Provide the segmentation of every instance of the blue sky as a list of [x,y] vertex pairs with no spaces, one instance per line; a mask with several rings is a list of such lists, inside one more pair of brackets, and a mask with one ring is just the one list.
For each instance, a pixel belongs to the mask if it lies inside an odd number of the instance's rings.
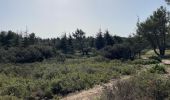
[[87,35],[94,36],[98,31],[100,27],[103,31],[107,29],[111,32],[112,35],[128,36],[131,33],[135,32],[136,24],[137,20],[137,16],[139,16],[141,21],[145,19],[155,10],[161,6],[161,5],[166,6],[165,0],[0,0],[0,30],[11,30],[20,32],[25,30],[27,25],[29,32],[35,32],[37,36],[43,37],[44,38],[48,38],[60,36],[65,32],[70,33],[74,31],[78,28],[80,28],[85,31]]

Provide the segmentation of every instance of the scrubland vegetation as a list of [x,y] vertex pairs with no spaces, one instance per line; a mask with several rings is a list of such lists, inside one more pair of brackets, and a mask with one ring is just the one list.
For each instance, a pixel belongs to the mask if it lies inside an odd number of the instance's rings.
[[[119,77],[121,75],[128,75],[135,74],[137,70],[139,70],[142,66],[142,64],[133,64],[131,61],[122,63],[121,61],[114,60],[110,60],[100,57],[95,57],[93,58],[68,59],[64,63],[60,62],[56,62],[56,60],[55,59],[44,61],[40,63],[39,62],[28,64],[1,64],[0,73],[1,71],[0,78],[0,95],[5,98],[10,95],[12,99],[12,97],[28,99],[35,98],[43,99],[44,98],[48,98],[48,99],[66,95],[70,93],[84,89],[87,89],[92,87],[96,84],[104,83],[109,81],[110,79]],[[128,63],[131,62],[132,64]]]
[[[170,98],[170,82],[169,77],[166,77],[163,75],[162,74],[166,70],[161,66],[157,65],[150,69],[153,70],[154,70],[154,72],[149,70],[136,75],[130,79],[128,80],[120,81],[115,85],[114,85],[112,89],[106,88],[104,91],[103,95],[101,96],[101,100],[169,100]],[[154,68],[156,67],[157,69]],[[157,73],[162,73],[160,74]]]
[[42,100],[59,99],[71,93],[92,88],[93,86],[108,82],[112,79],[118,79],[124,75],[128,75],[132,77],[130,79],[117,82],[113,87],[104,89],[103,94],[100,98],[102,100],[170,100],[170,83],[167,69],[168,67],[161,63],[162,59],[169,59],[169,45],[170,41],[169,28],[169,23],[168,12],[165,7],[160,7],[149,17],[145,21],[137,23],[137,32],[128,37],[112,36],[108,30],[103,33],[100,29],[95,37],[89,36],[87,37],[85,32],[83,30],[79,29],[69,35],[65,33],[62,37],[48,39],[44,39],[35,36],[35,33],[28,34],[27,32],[23,33],[18,33],[10,31],[2,31],[0,34],[0,100]]

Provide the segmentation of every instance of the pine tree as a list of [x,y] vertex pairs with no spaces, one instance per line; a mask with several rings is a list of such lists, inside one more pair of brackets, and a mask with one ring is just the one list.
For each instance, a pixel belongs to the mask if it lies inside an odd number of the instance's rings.
[[73,43],[73,39],[71,35],[69,35],[68,40],[68,51],[72,54],[74,54],[74,48]]
[[29,40],[29,44],[31,45],[34,45],[36,41],[35,33],[33,33],[29,34],[29,38],[28,36]]
[[7,32],[3,31],[2,31],[0,35],[0,42],[1,46],[5,46],[6,44],[6,36]]
[[85,32],[80,29],[78,29],[74,32],[76,33],[73,33],[73,36],[76,40],[76,45],[77,49],[81,51],[82,52],[85,46]]
[[[166,45],[166,36],[168,28],[168,24],[169,22],[167,18],[167,12],[165,8],[161,6],[158,10],[153,13],[153,15],[152,15],[145,21],[137,25],[138,26],[137,33],[140,35],[138,36],[142,36],[147,39],[156,54],[161,57],[165,55]],[[159,51],[156,50],[158,49]]]
[[60,48],[62,51],[62,52],[66,54],[67,52],[68,54],[68,47],[67,42],[67,38],[66,34],[64,34],[61,39],[60,44]]
[[105,45],[110,46],[112,46],[114,43],[113,37],[111,36],[108,30],[107,29],[104,35],[105,43]]
[[100,30],[98,34],[97,32],[97,36],[95,41],[95,45],[98,50],[101,49],[105,46],[105,43],[104,38],[101,31]]
[[15,37],[14,42],[14,46],[18,47],[22,46],[21,45],[22,36],[21,36],[17,34]]
[[29,45],[29,39],[26,35],[23,39],[22,44],[23,47],[28,47]]
[[8,32],[5,38],[5,43],[7,47],[15,46],[14,45],[15,33],[11,31],[8,31]]
[[166,1],[169,6],[170,4],[170,0],[164,0]]
[[115,36],[117,35],[113,36],[114,43],[117,44],[123,43],[123,38],[119,36]]

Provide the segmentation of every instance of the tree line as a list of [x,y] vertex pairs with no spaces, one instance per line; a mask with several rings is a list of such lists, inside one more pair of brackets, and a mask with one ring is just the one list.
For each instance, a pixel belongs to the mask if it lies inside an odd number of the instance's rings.
[[150,49],[152,48],[156,54],[160,57],[162,57],[165,55],[165,51],[168,46],[168,38],[170,38],[169,31],[169,17],[166,8],[162,6],[155,11],[154,11],[152,15],[142,22],[138,21],[137,24],[137,29],[136,33],[132,34],[131,36],[127,37],[114,36],[107,30],[103,32],[100,29],[97,33],[95,37],[90,36],[86,36],[86,34],[82,29],[78,29],[74,32],[71,34],[64,34],[61,37],[44,39],[35,36],[35,33],[30,33],[32,34],[25,33],[25,35],[20,34],[15,32],[9,31],[8,32],[4,31],[0,32],[0,62],[26,63],[29,62],[42,61],[42,60],[54,57],[61,57],[61,55],[78,55],[78,54],[83,56],[90,55],[96,52],[101,55],[107,58],[112,59],[135,59],[136,57],[140,57],[141,53],[144,49]]
[[[108,30],[107,29],[104,33],[100,30],[96,35],[96,37],[94,37],[90,36],[86,37],[86,33],[82,30],[81,29],[77,29],[76,31],[71,34],[67,35],[65,34],[64,33],[62,37],[53,38],[49,39],[43,39],[35,36],[35,33],[28,34],[23,36],[23,35],[10,31],[6,32],[4,31],[0,32],[0,61],[3,62],[19,62],[23,63],[28,62],[41,61],[44,59],[56,56],[60,53],[61,54],[67,54],[74,55],[78,54],[83,55],[90,55],[89,53],[95,50],[96,52],[99,51],[103,51],[105,55],[109,54],[110,53],[105,54],[104,50],[110,48],[110,49],[116,47],[116,49],[120,46],[128,47],[128,43],[132,46],[131,42],[130,44],[132,38],[134,38],[135,37],[128,38],[117,36],[112,36]],[[132,50],[132,47],[128,49]],[[122,57],[118,57],[116,58],[120,58]],[[118,53],[119,52],[115,53],[118,54]],[[128,48],[123,48],[126,49]]]

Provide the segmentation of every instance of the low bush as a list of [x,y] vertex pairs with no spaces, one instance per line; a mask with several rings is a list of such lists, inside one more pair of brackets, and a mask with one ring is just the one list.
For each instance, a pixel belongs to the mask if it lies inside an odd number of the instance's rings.
[[127,45],[123,44],[117,44],[113,46],[108,46],[103,49],[102,51],[102,55],[107,58],[110,59],[133,59],[132,51],[131,50]]
[[124,75],[130,75],[135,73],[135,68],[132,66],[127,66],[129,67],[125,67],[121,68],[121,74]]
[[138,68],[138,65],[134,65],[127,63],[122,63],[121,61],[117,60],[108,60],[107,58],[101,58],[100,57],[98,61],[93,60],[97,58],[93,57],[95,58],[87,58],[71,59],[67,59],[65,62],[61,63],[57,60],[55,60],[59,58],[54,58],[40,62],[29,63],[19,64],[1,64],[0,71],[0,96],[6,96],[4,95],[14,96],[18,98],[25,99],[34,99],[32,100],[39,99],[39,100],[46,99],[51,99],[58,98],[58,96],[62,96],[72,92],[79,91],[83,89],[87,89],[92,87],[97,84],[105,83],[112,79],[119,77],[121,75],[125,75],[134,74]]
[[159,76],[155,74],[143,73],[129,80],[120,81],[115,85],[114,85],[112,89],[108,88],[105,89],[103,95],[101,96],[101,100],[169,100],[170,98],[170,83],[169,79],[164,78],[160,77]]
[[165,67],[162,65],[157,65],[159,64],[155,65],[149,70],[152,74],[153,73],[163,74],[167,73]]
[[12,96],[7,95],[5,96],[0,96],[0,100],[23,100],[18,98],[17,97],[13,96]]
[[111,61],[110,60],[102,56],[96,56],[98,57],[94,57],[94,61],[101,62],[106,61],[107,62]]
[[58,94],[65,95],[69,93],[84,89],[89,86],[86,86],[87,83],[83,81],[86,81],[84,80],[80,80],[82,79],[77,76],[69,76],[71,77],[66,77],[56,82],[52,83],[52,91],[54,94]]
[[57,53],[56,60],[59,62],[63,62],[61,63],[65,62],[66,58],[65,55],[61,54],[62,53]]
[[141,59],[137,59],[133,61],[130,63],[135,64],[147,65],[152,64],[156,64],[160,63],[158,60],[150,59],[145,60]]
[[153,59],[158,61],[161,62],[162,60],[162,58],[157,56],[152,56],[150,57],[149,58],[149,59]]
[[12,47],[7,49],[1,48],[0,53],[0,62],[5,63],[10,63],[8,62],[17,63],[28,63],[38,61],[42,61],[44,59],[50,58],[55,56],[56,54],[54,49],[53,51],[53,48],[49,46],[33,45],[30,46],[26,48],[22,48],[14,47],[16,48]]
[[67,95],[69,93],[76,92],[74,91],[79,91],[85,89],[91,88],[96,84],[98,84],[102,82],[106,82],[110,79],[110,74],[112,77],[115,75],[110,73],[111,74],[106,73],[108,74],[97,75],[99,74],[88,74],[82,73],[84,74],[80,73],[74,73],[72,74],[65,75],[67,76],[62,78],[62,79],[52,82],[52,91],[54,94]]
[[25,92],[27,91],[23,88],[22,87],[24,86],[15,86],[9,85],[11,86],[8,86],[5,88],[1,90],[1,92],[2,90],[1,95],[10,95],[18,97],[23,97],[24,96],[24,92]]

